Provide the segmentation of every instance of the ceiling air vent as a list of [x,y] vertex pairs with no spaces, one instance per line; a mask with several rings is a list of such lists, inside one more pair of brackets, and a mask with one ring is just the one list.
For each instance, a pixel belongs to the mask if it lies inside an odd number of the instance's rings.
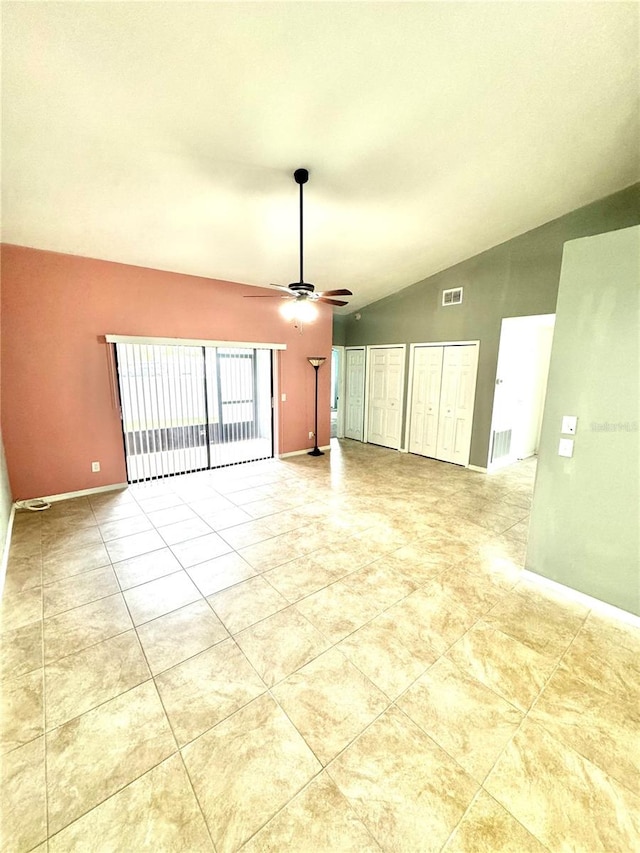
[[463,291],[463,287],[453,288],[455,289],[444,290],[442,294],[442,306],[456,305],[462,303]]

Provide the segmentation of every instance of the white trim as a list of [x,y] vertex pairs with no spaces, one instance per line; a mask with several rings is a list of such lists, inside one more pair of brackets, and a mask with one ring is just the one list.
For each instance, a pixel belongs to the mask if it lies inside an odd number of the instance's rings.
[[469,464],[467,467],[470,470],[481,473],[485,474],[489,474],[489,470],[485,467],[478,466]]
[[35,498],[26,499],[17,503],[27,502],[30,500],[43,500],[50,503],[65,500],[106,492],[119,490],[128,488],[128,483],[125,482],[82,490]]
[[461,341],[439,341],[417,342],[409,344],[409,348],[413,348],[429,346],[461,346],[480,345],[480,339],[475,340]]
[[365,356],[364,372],[363,405],[362,439],[349,439],[361,441],[361,443],[365,443],[365,427],[367,402],[366,398],[367,392],[367,366],[368,362],[367,349],[366,345],[360,345],[356,346],[344,346],[345,358],[345,368],[344,393],[346,396],[346,353],[349,351],[362,351]]
[[[369,382],[371,351],[377,349],[392,349],[397,348],[402,349],[403,353],[401,385],[402,389],[401,404],[401,419],[405,406],[405,382],[406,374],[407,344],[403,343],[397,343],[395,344],[389,344],[367,345],[365,349],[365,393],[364,414],[363,443],[368,443],[369,401]],[[388,448],[400,451],[406,445],[403,441],[403,432],[401,423],[398,447]]]
[[[296,456],[308,454],[310,453],[310,449],[300,449],[302,450],[293,451],[280,454],[278,458],[283,459]],[[318,448],[323,451],[331,450],[331,445],[326,445]]]
[[346,356],[345,351],[345,347],[341,345],[332,345],[332,351],[337,350],[338,364],[337,386],[336,431],[336,438],[344,438],[344,403],[345,381],[345,362]]
[[[409,365],[405,419],[404,440],[404,446],[409,447],[410,439],[410,431],[412,400],[413,396],[412,392],[412,388],[416,348],[431,347],[462,346],[476,346],[477,352],[474,380],[474,403],[472,413],[472,431],[471,438],[473,438],[473,417],[475,413],[475,397],[477,390],[477,375],[479,363],[480,340],[473,341],[431,342],[413,343],[409,344]],[[487,469],[472,466],[467,463],[464,467],[479,471],[483,473],[488,473]],[[425,458],[432,458],[440,462],[435,457],[422,457]]]
[[0,566],[0,600],[3,593],[10,549],[13,526],[16,509],[15,503],[12,503],[11,509],[7,525],[6,536]]
[[596,612],[606,616],[614,617],[635,627],[640,627],[640,616],[634,614],[574,589],[530,570],[524,569],[522,575],[528,580],[538,583],[542,586],[546,586],[565,597],[583,605]]
[[196,339],[191,339],[156,337],[134,336],[107,334],[104,339],[108,343],[118,343],[169,346],[189,346],[239,348],[286,350],[288,345],[282,343],[250,342]]

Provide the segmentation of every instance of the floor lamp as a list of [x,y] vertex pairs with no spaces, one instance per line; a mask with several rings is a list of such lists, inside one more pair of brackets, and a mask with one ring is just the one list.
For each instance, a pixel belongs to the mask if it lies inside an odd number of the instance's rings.
[[323,451],[319,450],[318,445],[318,371],[320,366],[326,361],[326,357],[308,357],[307,360],[313,367],[315,371],[315,410],[314,449],[308,452],[308,455],[315,456],[324,455]]

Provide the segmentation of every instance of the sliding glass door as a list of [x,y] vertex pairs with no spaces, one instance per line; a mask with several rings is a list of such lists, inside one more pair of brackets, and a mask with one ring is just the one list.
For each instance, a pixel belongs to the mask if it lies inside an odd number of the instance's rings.
[[273,457],[272,381],[272,357],[270,349],[229,347],[164,345],[115,343],[128,482],[134,482]]

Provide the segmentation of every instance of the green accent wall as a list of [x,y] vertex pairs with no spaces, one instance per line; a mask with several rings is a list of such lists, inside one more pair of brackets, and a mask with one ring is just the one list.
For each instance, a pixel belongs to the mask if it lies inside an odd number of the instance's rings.
[[[526,563],[526,568],[640,616],[640,345],[640,228],[636,227],[570,242],[565,245],[533,503]],[[578,416],[572,459],[557,456],[563,414]]]
[[[392,295],[360,309],[361,319],[356,321],[354,314],[347,315],[344,342],[347,346],[438,341],[480,340],[480,349],[472,438],[470,464],[483,467],[487,465],[500,330],[503,317],[555,313],[563,247],[568,240],[629,227],[640,223],[640,183],[568,214],[410,286]],[[441,290],[464,286],[463,304],[442,308]]]

